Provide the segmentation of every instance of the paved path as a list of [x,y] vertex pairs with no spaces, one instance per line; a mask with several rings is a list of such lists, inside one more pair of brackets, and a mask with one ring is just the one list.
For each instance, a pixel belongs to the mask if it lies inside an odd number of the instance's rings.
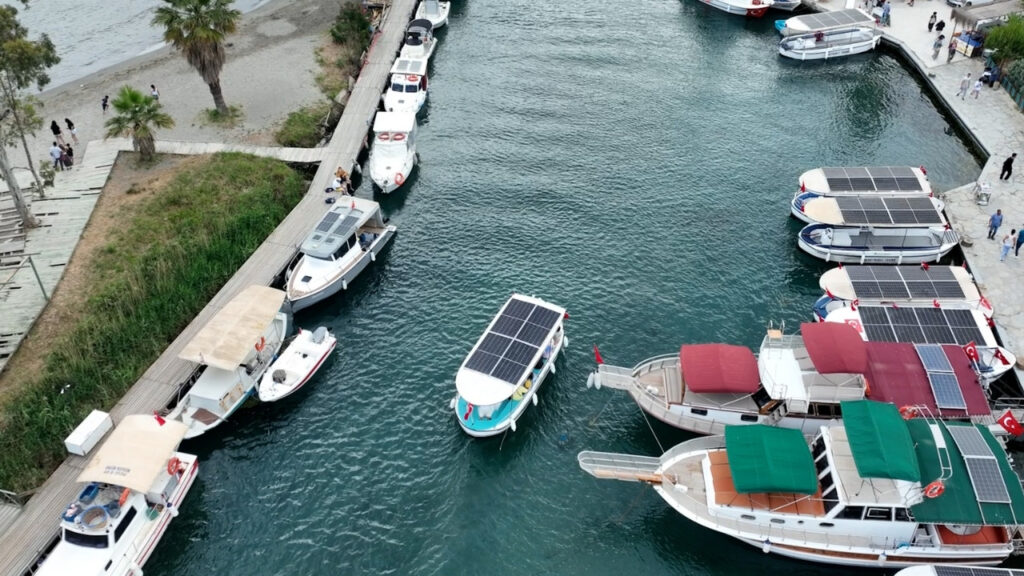
[[[309,193],[273,232],[111,411],[112,418],[118,423],[125,415],[151,412],[167,405],[178,386],[194,369],[194,365],[177,359],[179,351],[210,318],[245,287],[254,284],[268,285],[296,254],[298,245],[325,212],[322,190],[329,184],[337,165],[351,171],[371,124],[393,60],[401,44],[405,28],[413,13],[417,0],[394,0],[350,96],[341,119],[327,148],[325,159],[314,177]],[[85,458],[72,456],[67,459],[39,489],[7,531],[0,535],[0,575],[19,576],[34,562],[40,552],[57,534],[59,515],[77,493],[76,478],[86,462]]]

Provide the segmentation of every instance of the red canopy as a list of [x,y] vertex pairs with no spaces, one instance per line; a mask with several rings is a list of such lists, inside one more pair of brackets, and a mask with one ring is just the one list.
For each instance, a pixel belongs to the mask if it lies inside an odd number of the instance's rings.
[[753,393],[759,388],[760,380],[755,356],[749,348],[724,344],[701,344],[681,346],[680,357],[681,372],[686,387],[695,392],[704,393]]
[[809,356],[816,371],[821,374],[864,374],[867,370],[867,355],[864,341],[855,329],[845,323],[828,322],[802,323],[801,333]]
[[942,346],[953,368],[968,410],[938,409],[925,369],[912,343],[867,342],[866,347],[869,360],[869,375],[870,399],[894,404],[898,406],[912,405],[925,406],[930,410],[932,415],[950,418],[958,418],[970,415],[988,415],[990,411],[987,399],[964,351],[957,345],[946,345]]

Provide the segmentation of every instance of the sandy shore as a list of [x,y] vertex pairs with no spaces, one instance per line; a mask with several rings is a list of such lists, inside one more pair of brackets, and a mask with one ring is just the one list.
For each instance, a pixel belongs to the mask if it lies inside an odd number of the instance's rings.
[[[339,4],[312,0],[278,0],[243,16],[239,30],[229,38],[226,63],[221,76],[221,84],[227,103],[242,107],[244,118],[238,126],[228,129],[204,124],[201,111],[214,107],[208,88],[180,54],[166,47],[124,62],[77,81],[47,90],[39,96],[45,106],[42,112],[46,125],[30,143],[36,164],[46,158],[52,139],[48,123],[55,118],[64,129],[63,118],[71,118],[76,125],[81,146],[76,148],[76,157],[83,155],[86,141],[103,138],[103,116],[99,102],[106,93],[113,98],[119,88],[126,84],[148,93],[150,84],[156,84],[166,112],[174,118],[176,125],[173,129],[159,131],[157,138],[169,140],[272,144],[273,130],[291,111],[324,97],[314,83],[318,69],[313,52],[337,14]],[[20,148],[10,150],[14,165],[26,165]]]

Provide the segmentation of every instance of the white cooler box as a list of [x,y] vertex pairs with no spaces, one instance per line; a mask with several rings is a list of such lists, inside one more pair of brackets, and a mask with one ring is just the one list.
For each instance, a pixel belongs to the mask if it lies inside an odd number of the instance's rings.
[[68,452],[75,455],[84,456],[88,454],[104,436],[108,432],[114,427],[109,414],[94,409],[89,415],[65,440],[65,445]]

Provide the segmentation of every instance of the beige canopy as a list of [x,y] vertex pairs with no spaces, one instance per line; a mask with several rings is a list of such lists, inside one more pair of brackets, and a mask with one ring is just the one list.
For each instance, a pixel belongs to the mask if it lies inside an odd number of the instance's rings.
[[279,311],[286,295],[283,291],[263,286],[253,285],[245,289],[218,312],[193,338],[179,354],[179,358],[227,370],[233,370],[243,363],[254,350],[257,343]]
[[99,482],[128,488],[140,492],[147,492],[161,473],[165,472],[168,462],[187,431],[187,426],[180,422],[168,420],[161,426],[154,416],[140,415],[129,415],[123,419],[93,457],[78,478],[78,483]]

